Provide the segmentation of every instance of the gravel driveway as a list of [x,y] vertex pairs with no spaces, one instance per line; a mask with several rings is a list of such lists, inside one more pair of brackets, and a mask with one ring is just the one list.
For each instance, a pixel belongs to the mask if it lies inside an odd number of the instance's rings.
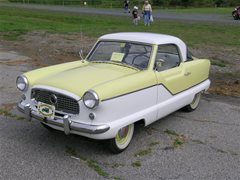
[[[16,112],[15,103],[18,101],[20,94],[15,87],[15,80],[16,76],[32,68],[28,57],[13,51],[8,51],[0,47],[0,57],[3,52],[6,58],[0,59],[0,130],[0,179],[93,179],[131,179],[135,180],[158,179],[181,179],[185,180],[200,179],[230,179],[234,180],[239,179],[240,173],[240,99],[220,96],[205,95],[202,100],[198,109],[191,113],[186,113],[179,111],[170,115],[147,127],[137,127],[133,141],[127,150],[118,155],[111,154],[105,146],[104,141],[96,141],[74,135],[67,136],[62,132],[54,131],[50,131],[41,126],[38,121],[26,122],[20,113]],[[16,60],[16,56],[22,57]]]

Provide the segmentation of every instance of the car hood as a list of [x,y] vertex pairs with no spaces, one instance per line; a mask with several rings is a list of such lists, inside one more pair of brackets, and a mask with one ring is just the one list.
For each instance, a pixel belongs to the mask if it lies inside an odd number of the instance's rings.
[[[37,71],[34,73],[34,77],[38,77],[38,79],[32,82],[31,86],[38,85],[43,85],[52,87],[68,91],[77,95],[80,97],[88,90],[104,84],[135,73],[139,70],[129,67],[123,66],[117,64],[105,63],[92,63],[86,62],[85,65],[74,65],[67,68],[62,65],[62,68],[58,66],[53,68],[52,72],[48,72],[52,70],[46,67],[45,72],[50,75],[42,75],[42,77],[37,76],[38,72],[40,75],[44,74]],[[39,71],[43,72],[44,68]],[[31,77],[30,75],[27,76]]]

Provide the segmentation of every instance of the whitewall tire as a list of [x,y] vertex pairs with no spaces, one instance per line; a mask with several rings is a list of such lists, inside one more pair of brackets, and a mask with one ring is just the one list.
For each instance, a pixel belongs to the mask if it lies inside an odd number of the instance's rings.
[[116,154],[119,153],[120,153],[126,149],[130,143],[132,139],[134,131],[134,124],[130,124],[130,125],[124,127],[120,129],[115,137],[115,138],[109,140],[109,147],[112,152]]
[[195,95],[192,102],[188,105],[183,108],[183,110],[187,112],[191,112],[195,110],[199,105],[200,100],[201,98],[201,94],[203,93],[200,92],[196,94]]

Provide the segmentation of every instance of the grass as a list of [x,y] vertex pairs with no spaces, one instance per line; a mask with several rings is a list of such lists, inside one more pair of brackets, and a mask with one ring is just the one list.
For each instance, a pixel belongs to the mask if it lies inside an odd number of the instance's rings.
[[0,109],[0,115],[7,116],[11,117],[14,116],[12,113],[4,109]]
[[[146,156],[152,154],[153,150],[152,149],[153,147],[160,144],[160,142],[158,141],[154,141],[148,144],[149,147],[147,149],[139,150],[134,154],[134,157],[138,158],[141,157]],[[132,164],[133,167],[141,167],[141,161],[138,160],[134,162]]]
[[175,148],[182,146],[185,142],[186,141],[186,137],[183,135],[181,135],[174,131],[174,130],[167,129],[163,132],[171,136],[173,140],[172,147]]
[[65,152],[70,155],[73,156],[77,156],[77,153],[75,149],[69,146],[65,146]]
[[163,132],[169,135],[178,136],[180,135],[173,130],[167,129]]
[[150,27],[145,27],[142,22],[138,27],[132,25],[130,17],[111,16],[78,14],[50,12],[41,12],[25,9],[17,8],[1,7],[0,12],[0,38],[11,40],[16,40],[22,35],[30,31],[41,30],[53,33],[62,33],[66,34],[71,33],[79,33],[81,32],[86,35],[92,37],[98,37],[106,33],[132,31],[135,32],[149,32],[169,34],[177,36],[184,40],[188,45],[197,47],[202,46],[206,47],[210,46],[230,48],[237,51],[240,47],[240,42],[238,28],[229,25],[219,24],[192,22],[182,22],[163,20],[155,20],[154,24]]
[[222,60],[211,60],[211,65],[213,65],[221,67],[226,67],[227,62],[226,62]]
[[65,151],[68,155],[73,156],[80,159],[86,163],[89,168],[93,169],[96,173],[105,178],[109,177],[109,174],[101,168],[101,167],[98,162],[94,160],[88,159],[87,158],[77,154],[77,151],[73,148],[69,146],[65,146]]
[[192,13],[201,14],[213,14],[226,15],[231,16],[231,12],[232,12],[234,8],[232,7],[221,7],[215,8],[206,7],[202,8],[171,8],[161,9],[160,11],[166,12],[183,13],[194,14]]
[[184,140],[180,138],[175,138],[173,144],[174,147],[178,147],[184,144]]
[[132,165],[134,167],[141,167],[141,162],[137,160],[138,161],[133,162]]
[[95,172],[96,172],[101,176],[106,178],[110,175],[106,172],[100,167],[98,162],[93,160],[87,160],[88,167],[89,167],[95,170]]
[[7,117],[13,118],[17,120],[24,120],[25,118],[21,116],[19,116],[10,112],[10,111],[0,108],[0,115]]
[[150,148],[146,148],[148,149],[141,150],[134,154],[135,157],[144,156],[148,155],[152,153],[152,149]]
[[152,147],[156,146],[157,145],[161,143],[158,141],[154,141],[150,143],[149,146]]
[[110,167],[115,168],[124,167],[126,165],[123,164],[115,163]]

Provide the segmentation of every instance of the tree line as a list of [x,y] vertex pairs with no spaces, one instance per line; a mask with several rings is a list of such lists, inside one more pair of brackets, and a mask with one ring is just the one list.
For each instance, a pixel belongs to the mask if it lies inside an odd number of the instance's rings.
[[178,6],[187,7],[220,7],[235,6],[239,5],[240,7],[240,0],[153,0],[151,1],[153,5],[157,6],[174,7]]
[[[236,6],[240,6],[240,0],[149,0],[152,5],[152,6],[165,8],[166,7],[223,7]],[[8,0],[11,2],[31,3],[42,4],[54,4],[75,5],[79,5],[81,6],[85,4],[92,6],[101,7],[114,7],[118,8],[123,7],[124,1],[125,0]],[[141,6],[144,2],[144,0],[129,0],[130,4],[130,6],[136,5]]]

